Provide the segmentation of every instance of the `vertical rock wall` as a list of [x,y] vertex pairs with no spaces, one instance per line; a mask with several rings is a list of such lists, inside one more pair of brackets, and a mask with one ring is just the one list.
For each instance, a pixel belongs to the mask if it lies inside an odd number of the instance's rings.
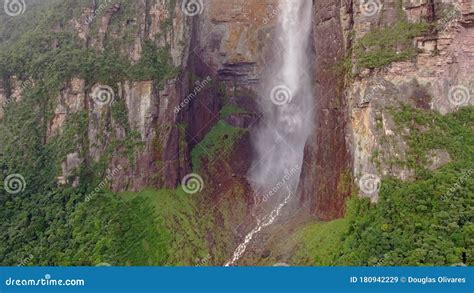
[[337,67],[341,65],[346,55],[346,47],[345,32],[350,24],[349,7],[345,6],[338,0],[322,0],[314,2],[313,40],[316,54],[314,65],[314,77],[316,92],[314,99],[316,109],[315,116],[315,132],[307,143],[300,185],[301,198],[304,205],[309,208],[310,213],[323,220],[329,220],[343,216],[344,212],[345,200],[351,191],[350,153],[347,143],[348,118],[346,98],[344,92],[344,73]]

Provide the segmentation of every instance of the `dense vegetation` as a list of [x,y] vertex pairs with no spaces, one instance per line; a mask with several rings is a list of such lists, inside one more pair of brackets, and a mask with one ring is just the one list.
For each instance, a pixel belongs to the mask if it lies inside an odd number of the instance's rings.
[[[413,182],[403,182],[389,178],[383,179],[379,202],[373,205],[368,199],[354,198],[349,201],[346,219],[326,224],[317,224],[309,226],[298,235],[303,245],[295,259],[295,263],[323,265],[390,265],[455,265],[463,263],[470,265],[474,265],[474,107],[463,108],[459,112],[443,116],[432,111],[418,110],[405,106],[399,111],[394,112],[399,128],[411,129],[406,138],[410,146],[408,159],[405,164],[415,169],[417,180]],[[454,161],[433,172],[426,169],[427,152],[433,149],[446,149]]]
[[375,28],[369,31],[361,37],[356,40],[353,50],[353,61],[356,72],[366,68],[370,69],[379,68],[390,64],[393,62],[408,60],[413,58],[417,55],[418,50],[413,43],[414,38],[428,33],[433,30],[434,24],[426,22],[422,20],[416,24],[408,21],[407,16],[403,8],[404,2],[401,0],[395,1],[396,9],[396,22],[392,24]]
[[198,147],[193,149],[192,154],[192,162],[194,167],[199,170],[202,160],[211,161],[218,156],[222,156],[229,153],[233,148],[235,142],[238,137],[242,136],[244,130],[230,125],[224,121],[220,119],[216,124],[210,131],[203,140]]
[[392,26],[374,29],[359,39],[354,49],[354,57],[356,61],[356,67],[360,69],[365,68],[370,68],[370,69],[382,67],[393,62],[407,60],[417,55],[417,49],[412,45],[413,38],[418,36],[427,31],[429,26],[425,23],[417,23],[415,24],[404,21],[399,21]]
[[[105,44],[106,50],[100,51],[87,47],[68,26],[68,21],[79,13],[85,4],[89,5],[91,1],[32,1],[23,16],[14,17],[0,16],[0,73],[7,96],[12,96],[11,77],[15,76],[20,83],[23,92],[21,101],[8,101],[3,106],[5,115],[0,124],[0,220],[0,264],[9,265],[25,264],[27,258],[28,264],[55,265],[59,264],[94,265],[103,262],[134,265],[167,264],[170,244],[170,233],[155,212],[150,199],[140,198],[127,201],[121,197],[101,191],[98,195],[86,200],[93,189],[104,179],[107,153],[99,162],[84,161],[75,174],[81,178],[79,186],[75,189],[58,187],[56,178],[61,172],[61,163],[68,153],[79,150],[81,157],[87,157],[89,143],[87,133],[90,117],[87,111],[69,114],[62,133],[46,139],[48,126],[54,111],[56,95],[68,80],[74,77],[84,78],[87,91],[96,83],[109,85],[116,89],[115,83],[126,80],[154,80],[157,84],[177,73],[171,64],[168,47],[159,48],[151,41],[144,41],[142,58],[135,65],[123,55],[112,39]],[[108,154],[115,152],[132,153],[137,144],[134,139],[137,135],[128,126],[126,108],[122,100],[117,100],[110,109],[110,117],[127,131],[127,137],[123,140],[117,140],[108,145]],[[10,194],[5,191],[4,180],[9,174],[22,174],[26,184],[24,191],[18,194]],[[112,25],[122,21],[125,14],[133,10],[133,4],[121,0],[123,9],[112,21]]]

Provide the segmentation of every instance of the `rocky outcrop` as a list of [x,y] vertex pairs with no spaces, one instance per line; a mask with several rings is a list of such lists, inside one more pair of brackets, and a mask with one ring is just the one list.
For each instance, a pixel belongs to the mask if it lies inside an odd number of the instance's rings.
[[60,134],[64,128],[64,125],[69,114],[77,113],[84,110],[86,106],[86,101],[85,80],[78,78],[74,78],[66,84],[64,88],[56,98],[55,102],[56,106],[53,117],[49,124],[47,135],[48,139],[52,137],[53,135]]
[[78,153],[76,152],[74,153],[68,154],[66,159],[62,164],[62,176],[58,177],[58,184],[61,185],[65,185],[69,184],[74,187],[78,186],[80,182],[80,178],[77,176],[73,176],[73,173],[83,162]]
[[15,76],[4,76],[0,81],[0,119],[2,119],[4,115],[4,108],[7,107],[9,103],[14,102],[20,102],[22,99],[24,91],[34,86],[34,81],[30,78],[23,80]]
[[151,80],[142,82],[125,82],[119,91],[124,95],[128,111],[127,120],[132,130],[138,135],[139,143],[138,150],[133,151],[132,158],[125,156],[113,156],[111,166],[123,166],[123,169],[118,172],[112,182],[113,189],[117,191],[128,190],[140,190],[146,187],[158,187],[175,188],[183,176],[189,173],[190,168],[188,155],[189,151],[185,139],[185,131],[178,126],[174,109],[181,94],[175,81],[170,81],[161,89],[156,88]]
[[260,76],[265,64],[263,49],[266,45],[265,40],[271,37],[268,34],[272,27],[272,23],[264,21],[274,6],[276,0],[241,1],[237,0],[227,1],[212,0],[205,3],[202,14],[194,19],[193,33],[189,57],[189,70],[195,74],[201,80],[211,76],[214,81],[219,83],[221,93],[212,92],[212,89],[205,88],[199,100],[191,104],[188,112],[182,115],[192,115],[183,119],[189,122],[189,135],[199,142],[207,132],[219,118],[219,110],[226,105],[232,105],[245,104],[252,107],[249,112],[257,112],[256,103],[244,102],[250,100],[256,101]]
[[[455,111],[461,107],[474,104],[472,97],[474,86],[471,69],[474,64],[474,32],[472,20],[474,6],[471,1],[403,1],[402,8],[409,22],[427,21],[433,25],[435,29],[415,39],[413,44],[420,52],[414,59],[401,62],[395,62],[383,68],[364,71],[353,81],[347,91],[350,106],[352,141],[351,147],[354,159],[353,172],[357,181],[366,174],[373,174],[380,178],[384,176],[391,176],[404,180],[413,179],[413,171],[402,165],[392,163],[406,159],[407,144],[402,136],[411,130],[397,131],[389,109],[398,109],[402,104],[417,108],[434,110],[444,114]],[[355,43],[371,28],[386,25],[392,25],[397,19],[385,17],[396,14],[397,1],[386,0],[379,13],[369,18],[360,13],[354,15],[356,34]],[[437,168],[450,160],[445,151],[437,149],[438,157],[429,153],[430,169]],[[377,200],[377,192],[370,195],[373,200]]]
[[[178,115],[174,111],[187,89],[187,81],[179,77],[186,74],[182,74],[176,79],[165,81],[163,86],[152,80],[138,81],[125,80],[115,85],[107,85],[110,99],[105,105],[94,100],[96,92],[105,85],[97,84],[85,89],[83,82],[80,87],[76,79],[64,87],[50,127],[50,135],[61,129],[69,113],[85,109],[89,115],[87,160],[98,162],[107,155],[109,170],[121,165],[120,171],[110,180],[112,189],[116,191],[130,190],[135,191],[152,186],[174,188],[182,177],[190,170],[189,150],[185,140],[186,134],[175,125],[185,122],[178,121]],[[121,52],[134,64],[141,58],[144,42],[151,41],[159,47],[168,46],[173,63],[179,70],[184,71],[186,66],[191,27],[191,19],[186,17],[181,9],[181,2],[172,4],[167,1],[143,1],[128,5],[106,1],[99,4],[92,0],[91,7],[84,7],[79,18],[70,20],[70,24],[88,47],[103,51],[108,44],[119,44]],[[82,108],[71,109],[67,104],[82,104]],[[115,106],[119,114],[113,113]],[[110,154],[110,148],[114,149],[114,153]]]
[[[434,29],[414,39],[413,46],[420,50],[415,58],[399,62],[395,62],[383,68],[361,71],[346,90],[350,108],[352,141],[351,148],[354,160],[353,171],[357,183],[364,175],[371,174],[378,177],[391,176],[404,180],[413,179],[413,171],[402,165],[392,163],[396,161],[402,161],[406,159],[407,144],[402,137],[411,131],[405,128],[402,132],[396,130],[390,109],[397,109],[402,105],[409,105],[414,108],[434,110],[443,114],[455,111],[461,107],[474,104],[474,82],[471,69],[474,64],[474,30],[472,21],[474,5],[471,0],[451,1],[403,1],[402,12],[410,23],[426,22],[431,24]],[[397,20],[397,0],[385,0],[380,12],[369,18],[361,12],[361,7],[354,5],[355,43],[370,30],[385,25],[393,25]],[[438,158],[433,157],[428,168],[434,169],[450,160],[445,151],[437,150]],[[377,192],[369,195],[361,193],[377,200]]]
[[[413,170],[393,162],[406,160],[407,142],[396,126],[390,111],[404,104],[417,108],[434,110],[444,114],[458,109],[463,106],[473,104],[473,83],[469,68],[473,66],[472,24],[473,6],[472,1],[410,1],[387,0],[375,2],[375,11],[363,11],[369,8],[356,1],[320,1],[315,3],[314,34],[316,52],[315,79],[318,94],[315,99],[316,109],[316,132],[307,145],[300,189],[303,203],[307,205],[313,215],[326,220],[341,217],[344,212],[345,198],[351,194],[351,184],[357,191],[362,178],[370,176],[379,180],[386,175],[406,180],[413,179]],[[352,48],[368,33],[378,28],[392,26],[401,19],[411,23],[426,22],[435,28],[415,38],[411,46],[419,50],[415,58],[393,63],[378,69],[353,69],[353,78],[349,79],[337,70],[351,57]],[[436,150],[440,158],[432,158],[429,168],[436,168],[450,160],[444,150]],[[378,197],[378,189],[368,195],[361,191],[360,196],[370,196],[375,202]],[[353,55],[351,64],[358,63]]]
[[[122,167],[110,181],[112,189],[116,191],[128,190],[136,191],[149,186],[175,188],[183,177],[191,171],[190,150],[200,142],[220,118],[220,110],[227,104],[244,108],[247,112],[231,114],[225,118],[228,123],[237,127],[248,128],[256,122],[256,84],[265,62],[261,57],[267,31],[271,28],[271,16],[273,0],[245,2],[241,1],[209,1],[194,14],[187,11],[180,0],[173,4],[167,1],[158,0],[153,1],[139,1],[132,6],[105,1],[99,5],[93,0],[90,7],[83,7],[79,18],[70,20],[68,29],[75,30],[85,46],[101,52],[110,44],[118,45],[122,54],[135,64],[140,59],[144,42],[152,41],[158,46],[168,46],[174,64],[179,72],[176,79],[168,80],[160,85],[151,80],[139,81],[125,80],[115,85],[86,85],[84,80],[76,78],[66,83],[56,99],[56,108],[48,129],[48,137],[61,134],[69,115],[83,111],[88,113],[87,153],[84,162],[109,161],[108,168]],[[95,94],[105,86],[112,91],[112,100],[105,104],[94,101]],[[125,115],[125,119],[117,117],[116,108]],[[68,176],[69,171],[59,175],[62,179]],[[111,147],[115,152],[109,155]]]
[[323,220],[327,220],[342,217],[344,213],[345,199],[350,195],[351,189],[350,178],[351,174],[350,165],[350,155],[346,139],[348,128],[348,120],[346,99],[344,93],[344,74],[335,70],[346,56],[346,50],[344,34],[351,22],[349,12],[350,7],[343,6],[341,1],[328,1],[316,1],[314,5],[313,41],[316,53],[316,58],[314,64],[314,79],[316,88],[315,105],[315,131],[308,142],[305,151],[303,170],[300,184],[301,200],[309,209],[312,214]]

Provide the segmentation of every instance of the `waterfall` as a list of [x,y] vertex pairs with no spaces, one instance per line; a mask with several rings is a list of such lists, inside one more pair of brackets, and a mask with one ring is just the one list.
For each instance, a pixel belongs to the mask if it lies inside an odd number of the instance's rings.
[[[260,127],[253,133],[252,139],[256,153],[249,175],[249,179],[255,192],[259,194],[267,194],[284,178],[287,172],[297,166],[301,168],[305,143],[312,129],[312,114],[313,98],[309,64],[308,51],[311,30],[312,0],[280,0],[280,13],[277,33],[278,37],[275,43],[277,54],[267,69],[259,105],[263,114],[263,120]],[[284,184],[295,192],[301,169]]]
[[265,227],[271,225],[276,219],[284,206],[288,204],[296,192],[303,162],[305,144],[312,130],[313,112],[313,99],[309,53],[309,42],[311,37],[312,17],[312,0],[280,0],[280,6],[278,18],[277,39],[270,46],[274,47],[274,56],[266,69],[259,100],[260,109],[263,114],[263,118],[260,125],[252,134],[252,140],[256,155],[253,159],[253,163],[248,175],[249,180],[258,200],[259,197],[271,207],[271,212],[261,219],[257,219],[257,225],[245,238],[236,250],[232,259],[225,265],[232,265],[242,256],[253,237]]

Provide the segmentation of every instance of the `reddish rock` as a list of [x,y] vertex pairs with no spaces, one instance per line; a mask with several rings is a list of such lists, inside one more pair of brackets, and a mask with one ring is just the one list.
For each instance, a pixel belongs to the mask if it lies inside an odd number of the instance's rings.
[[340,184],[351,181],[343,179],[351,169],[351,159],[346,140],[346,131],[348,124],[347,107],[344,94],[344,76],[333,69],[342,61],[345,56],[343,32],[340,16],[341,6],[340,1],[325,0],[315,2],[314,38],[313,42],[317,53],[314,70],[315,74],[314,80],[317,86],[315,100],[315,132],[310,138],[305,149],[305,156],[299,189],[302,203],[307,206],[313,215],[323,220],[328,220],[343,217],[345,209],[345,200],[350,194],[350,186],[342,188]]

